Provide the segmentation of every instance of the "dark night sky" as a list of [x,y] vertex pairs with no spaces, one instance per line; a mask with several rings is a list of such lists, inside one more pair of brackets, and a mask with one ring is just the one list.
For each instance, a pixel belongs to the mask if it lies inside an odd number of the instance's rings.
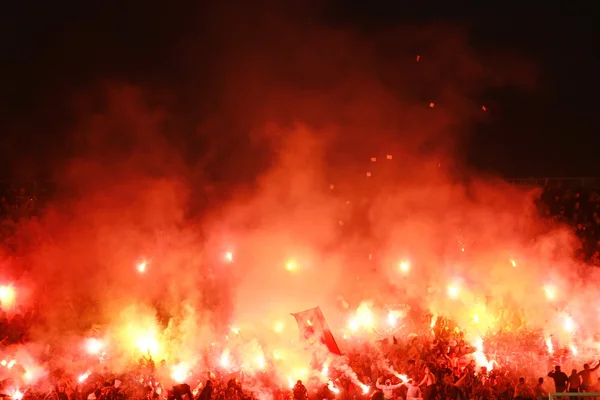
[[[52,169],[54,161],[73,151],[64,133],[74,121],[70,108],[65,105],[74,93],[101,80],[125,81],[135,85],[155,84],[167,88],[179,98],[180,107],[184,109],[193,103],[197,114],[210,113],[211,101],[194,99],[191,93],[201,85],[204,91],[210,92],[212,78],[219,66],[211,60],[219,51],[204,24],[211,19],[212,7],[201,2],[109,2],[4,2],[0,20],[0,36],[2,88],[0,95],[0,158],[1,179],[27,179]],[[537,84],[535,90],[526,93],[508,86],[484,95],[494,106],[493,118],[476,125],[465,152],[472,167],[496,171],[506,176],[599,176],[598,152],[598,121],[594,114],[599,86],[597,53],[598,45],[593,8],[579,8],[566,2],[542,3],[510,2],[496,7],[493,2],[483,2],[472,8],[440,6],[433,2],[418,2],[418,6],[405,4],[416,2],[357,2],[314,2],[315,18],[332,27],[349,29],[365,33],[410,23],[449,22],[468,27],[470,45],[477,52],[493,53],[498,48],[530,59],[537,67]],[[205,54],[186,54],[186,44],[191,42]],[[189,58],[206,58],[202,63],[188,63]]]

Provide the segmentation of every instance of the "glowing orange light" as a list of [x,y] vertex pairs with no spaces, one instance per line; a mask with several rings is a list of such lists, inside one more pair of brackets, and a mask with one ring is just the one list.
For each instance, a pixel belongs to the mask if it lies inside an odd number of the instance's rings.
[[451,285],[448,285],[447,290],[448,296],[453,299],[459,298],[458,297],[460,293],[460,289],[457,285],[453,284],[449,284]]
[[9,308],[13,306],[16,297],[16,293],[15,288],[9,285],[2,285],[4,286],[0,286],[0,306],[2,306],[2,308]]
[[578,354],[578,350],[576,346],[575,345],[571,345],[570,348],[571,353],[575,356],[579,355]]
[[511,259],[510,262],[511,264],[514,268],[517,267],[517,264],[515,260],[513,259]]
[[547,337],[545,341],[549,354],[553,354],[554,353],[552,339],[549,337]]
[[545,286],[544,287],[544,291],[547,299],[550,300],[554,300],[555,296],[555,289],[553,286],[547,285]]
[[85,345],[86,351],[90,354],[94,355],[99,354],[102,349],[104,345],[103,342],[98,339],[94,338],[91,338],[86,340]]
[[474,322],[475,323],[479,323],[479,315],[477,314],[475,314],[473,318]]
[[402,273],[408,273],[411,267],[410,262],[408,261],[401,261],[399,264],[399,268]]
[[228,262],[233,262],[233,253],[231,252],[226,252],[225,255],[225,260]]
[[171,378],[177,383],[184,383],[190,374],[189,368],[188,368],[186,364],[182,363],[173,367],[171,373]]
[[291,260],[287,262],[286,267],[287,270],[290,271],[296,270],[297,266],[295,261],[293,260]]
[[222,354],[219,362],[222,368],[227,368],[230,366],[230,362],[229,351],[227,350],[225,350]]
[[328,385],[328,389],[333,393],[338,394],[340,392],[339,389],[336,388],[331,380],[329,380]]
[[265,368],[266,362],[265,364],[265,359],[263,355],[260,355],[256,357],[255,360],[257,364],[258,368],[263,369]]
[[275,332],[280,333],[282,332],[284,328],[284,324],[280,322],[276,324],[274,328]]
[[23,393],[18,390],[20,389],[16,389],[11,397],[15,400],[22,400],[24,395]]
[[137,266],[137,268],[136,268],[139,273],[143,273],[145,272],[147,267],[147,262],[145,261],[141,261]]
[[86,371],[84,374],[79,375],[78,380],[79,383],[81,383],[87,380],[87,379],[90,375],[90,371]]
[[399,317],[398,313],[393,311],[390,311],[387,316],[387,322],[391,327],[395,327],[397,325],[397,321]]
[[158,352],[160,348],[160,345],[157,338],[152,330],[148,330],[147,333],[139,337],[136,343],[137,347],[141,352],[148,353],[152,354]]
[[574,331],[576,326],[574,321],[573,320],[570,316],[566,316],[565,318],[564,316],[563,325],[564,329],[568,332],[572,332]]
[[435,326],[438,318],[437,314],[433,314],[431,320],[430,325],[430,329],[433,329]]

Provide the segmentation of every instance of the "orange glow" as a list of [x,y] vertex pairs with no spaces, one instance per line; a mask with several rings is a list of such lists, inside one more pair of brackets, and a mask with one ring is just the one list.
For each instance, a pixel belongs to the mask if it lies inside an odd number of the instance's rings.
[[406,260],[405,261],[401,261],[399,264],[399,269],[401,272],[405,274],[409,272],[411,267],[410,262]]
[[288,271],[292,271],[296,270],[297,266],[296,262],[293,260],[289,260],[286,264],[286,268]]
[[137,268],[136,268],[139,273],[145,273],[146,271],[147,266],[147,262],[143,261],[137,265]]
[[233,253],[228,251],[228,252],[225,253],[225,259],[226,261],[231,263],[232,261],[233,263]]
[[94,338],[90,338],[85,341],[85,348],[88,354],[96,355],[100,353],[104,346],[104,344],[101,340]]
[[458,285],[454,284],[450,284],[447,288],[447,292],[448,296],[452,299],[457,299],[460,294],[460,289]]
[[555,296],[555,289],[554,287],[550,285],[546,285],[545,287],[544,285],[544,290],[546,298],[551,301],[552,300],[554,300]]
[[190,374],[189,368],[186,363],[181,363],[171,368],[171,377],[175,383],[184,383],[187,379],[191,373]]
[[0,306],[4,309],[8,309],[13,308],[16,296],[16,292],[13,286],[9,285],[0,286]]

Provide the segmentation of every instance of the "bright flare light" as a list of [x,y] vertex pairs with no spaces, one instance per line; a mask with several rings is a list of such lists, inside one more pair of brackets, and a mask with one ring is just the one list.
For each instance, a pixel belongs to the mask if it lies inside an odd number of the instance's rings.
[[387,322],[390,327],[396,327],[398,320],[400,317],[400,313],[397,311],[389,311],[387,317]]
[[349,322],[348,328],[352,331],[357,331],[361,327],[368,329],[374,327],[374,320],[372,312],[368,303],[363,303],[356,309],[356,314]]
[[142,336],[138,338],[136,343],[138,348],[141,352],[146,353],[154,354],[158,352],[160,348],[160,345],[156,336],[152,330],[148,330],[148,332]]
[[233,253],[231,252],[226,252],[225,255],[225,259],[226,261],[231,263],[232,261],[233,263]]
[[293,260],[289,260],[286,265],[286,269],[289,271],[293,271],[296,270],[297,266],[295,261]]
[[284,324],[280,322],[275,325],[274,330],[276,333],[280,333],[282,332],[284,328]]
[[405,260],[406,261],[401,261],[399,264],[399,270],[403,273],[405,274],[409,272],[411,267],[411,265],[409,261]]
[[259,369],[264,369],[266,365],[265,359],[263,355],[258,355],[255,360]]
[[546,285],[545,287],[544,285],[544,291],[547,299],[550,300],[554,300],[555,296],[555,289],[554,287],[550,285]]
[[171,373],[171,378],[177,383],[184,383],[190,374],[189,368],[188,368],[186,364],[182,363],[173,367]]
[[78,378],[78,382],[81,383],[85,382],[90,375],[90,371],[86,371],[85,373],[80,375]]
[[24,395],[23,393],[18,390],[20,389],[15,389],[15,390],[12,396],[11,395],[12,399],[17,400],[22,400]]
[[510,262],[513,268],[516,268],[517,266],[517,264],[515,260],[513,259],[511,259]]
[[333,393],[338,394],[340,392],[339,389],[336,388],[331,380],[329,380],[328,385],[328,389]]
[[15,301],[16,293],[15,289],[11,286],[7,285],[2,285],[4,286],[0,286],[0,306],[2,306],[2,308],[9,308],[13,306]]
[[571,345],[570,348],[571,353],[575,356],[579,355],[578,354],[578,350],[576,346],[575,345]]
[[95,355],[99,354],[102,349],[104,345],[102,341],[98,339],[94,338],[91,338],[86,340],[85,344],[85,348],[88,354]]
[[448,296],[452,299],[457,299],[460,293],[460,289],[457,285],[453,284],[449,284],[451,285],[448,285],[447,290]]
[[574,331],[576,326],[574,321],[573,320],[570,316],[566,316],[565,318],[564,316],[563,325],[564,329],[568,332],[572,332]]
[[141,261],[137,266],[137,271],[142,274],[145,273],[147,265],[147,262],[145,261]]
[[553,345],[551,337],[547,337],[545,341],[549,354],[553,354],[554,352]]
[[219,361],[221,367],[225,368],[229,368],[230,364],[231,364],[228,350],[225,350],[222,354]]

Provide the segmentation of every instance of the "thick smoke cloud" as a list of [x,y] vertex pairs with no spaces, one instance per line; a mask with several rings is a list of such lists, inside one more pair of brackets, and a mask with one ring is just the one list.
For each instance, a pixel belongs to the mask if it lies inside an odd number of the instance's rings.
[[[56,175],[63,191],[41,219],[20,226],[16,235],[21,251],[36,228],[39,240],[28,247],[12,274],[30,303],[41,302],[44,318],[32,337],[39,342],[64,342],[64,331],[79,335],[93,324],[105,325],[104,334],[123,349],[136,350],[135,337],[155,329],[167,343],[159,354],[171,363],[211,361],[203,350],[239,329],[242,342],[229,346],[255,356],[274,352],[298,336],[289,313],[320,305],[334,330],[341,335],[358,305],[367,300],[378,313],[387,305],[405,303],[413,308],[451,317],[476,336],[514,320],[494,315],[502,302],[518,305],[531,326],[550,332],[561,320],[544,295],[544,285],[553,285],[557,293],[571,294],[577,284],[579,296],[558,297],[574,313],[591,293],[571,257],[575,242],[568,231],[551,229],[538,218],[533,205],[536,195],[466,169],[461,150],[473,122],[493,116],[493,106],[483,110],[478,98],[487,88],[512,84],[530,88],[531,68],[520,60],[497,58],[490,60],[469,48],[467,30],[441,24],[362,34],[345,29],[327,28],[304,10],[260,14],[247,8],[229,15],[214,9],[212,33],[214,53],[202,55],[202,61],[218,67],[208,93],[172,92],[162,98],[152,86],[105,83],[76,98],[77,122],[70,141],[74,155]],[[179,110],[178,95],[205,105],[209,95],[216,106],[206,115],[189,119],[194,112]],[[195,57],[185,57],[186,71],[194,70]],[[210,77],[189,78],[192,89]],[[122,369],[131,355],[127,352],[115,364]],[[187,54],[201,51],[187,41]],[[398,266],[403,261],[411,263],[406,271]],[[562,338],[567,345],[572,338],[566,333]],[[18,278],[20,266],[27,276]],[[478,312],[482,323],[473,321]]]

